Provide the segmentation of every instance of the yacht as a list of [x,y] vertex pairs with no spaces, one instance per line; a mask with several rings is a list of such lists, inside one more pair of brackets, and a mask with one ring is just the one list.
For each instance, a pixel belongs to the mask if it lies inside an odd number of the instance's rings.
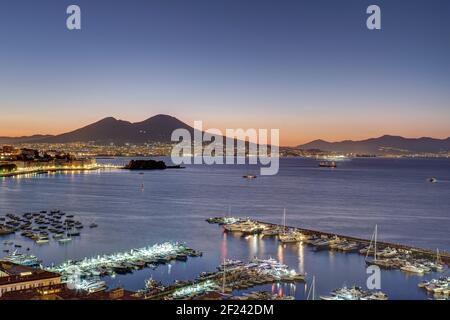
[[15,251],[9,255],[2,258],[1,259],[2,261],[6,261],[25,266],[32,267],[38,267],[41,263],[41,262],[36,256],[32,255],[27,255],[20,253],[17,252],[17,250]]
[[400,269],[403,271],[416,274],[424,274],[425,270],[424,269],[414,265],[410,264],[403,266]]

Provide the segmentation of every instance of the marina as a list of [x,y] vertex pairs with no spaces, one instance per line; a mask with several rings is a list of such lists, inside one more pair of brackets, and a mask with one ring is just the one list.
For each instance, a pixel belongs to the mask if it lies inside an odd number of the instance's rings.
[[450,290],[450,277],[441,277],[437,279],[432,279],[429,281],[423,281],[418,284],[418,287],[423,289],[427,291],[427,293],[432,294],[438,299],[447,299],[449,298]]
[[305,276],[271,258],[267,259],[261,259],[255,258],[248,263],[237,260],[226,260],[218,267],[218,271],[212,272],[202,272],[195,280],[189,281],[177,281],[175,284],[165,287],[158,283],[153,282],[144,290],[140,291],[138,295],[145,299],[233,299],[240,296],[239,300],[262,297],[277,299],[272,295],[257,293],[238,295],[232,295],[235,290],[247,289],[266,284],[292,282],[304,282]]
[[160,264],[165,264],[175,260],[186,261],[188,256],[193,257],[202,256],[201,252],[196,251],[188,247],[183,244],[167,242],[137,249],[133,249],[126,252],[120,252],[108,255],[101,255],[91,258],[86,258],[76,261],[69,260],[60,265],[48,267],[48,271],[59,273],[62,277],[62,281],[76,287],[83,286],[79,281],[93,280],[99,277],[110,276],[117,274],[126,274],[131,273],[135,270],[139,270],[147,267],[154,268]]
[[[241,233],[242,235],[257,234],[277,236],[280,242],[285,243],[296,243],[303,242],[314,247],[317,250],[334,250],[346,253],[355,252],[368,256],[371,255],[375,258],[371,261],[367,261],[368,264],[375,264],[384,268],[397,268],[405,272],[422,273],[432,271],[443,271],[445,264],[450,264],[450,254],[446,252],[433,251],[420,248],[397,244],[377,241],[376,236],[371,240],[352,237],[296,227],[291,227],[253,220],[246,218],[215,217],[206,220],[210,223],[214,222],[223,226],[224,231]],[[375,252],[378,248],[379,252]]]

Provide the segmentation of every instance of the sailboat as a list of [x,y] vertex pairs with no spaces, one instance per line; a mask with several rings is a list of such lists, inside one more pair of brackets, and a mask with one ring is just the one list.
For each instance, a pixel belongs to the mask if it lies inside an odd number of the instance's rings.
[[377,258],[376,248],[377,240],[377,225],[375,225],[375,229],[373,234],[368,248],[367,251],[365,260],[367,264],[371,264],[371,261],[368,261],[367,259],[370,253],[370,250],[372,246],[372,243],[374,243],[374,258],[372,261],[372,262],[376,262]]
[[[376,265],[380,267],[388,267],[390,266],[387,261],[388,260],[378,259],[377,256],[377,237],[378,229],[377,225],[375,225],[375,229],[373,234],[366,254],[365,261],[367,265]],[[371,252],[372,244],[373,242],[373,258],[372,260],[368,260],[369,255]]]
[[309,291],[307,296],[307,300],[315,300],[315,276],[313,276],[313,277],[310,290]]
[[225,258],[222,267],[223,265],[223,278],[222,289],[222,293],[220,293],[224,296],[230,296],[230,292],[232,291],[230,288],[226,287],[226,267],[227,263]]
[[67,222],[66,224],[66,229],[65,227],[66,235],[66,236],[62,238],[58,239],[58,242],[62,244],[67,243],[71,241],[72,241],[72,239],[70,235],[67,231]]
[[299,241],[297,237],[297,233],[295,232],[289,231],[291,232],[286,232],[286,209],[284,209],[283,216],[283,231],[280,235],[279,233],[279,240],[283,243],[295,243]]
[[444,270],[444,266],[441,259],[439,252],[439,249],[437,249],[436,252],[436,262],[433,268],[435,271],[442,272]]

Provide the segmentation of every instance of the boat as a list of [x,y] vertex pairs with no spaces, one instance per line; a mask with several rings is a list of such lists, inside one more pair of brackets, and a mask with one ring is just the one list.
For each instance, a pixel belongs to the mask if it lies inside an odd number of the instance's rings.
[[282,231],[283,232],[279,233],[278,238],[282,243],[294,243],[299,242],[298,236],[297,232],[293,231],[287,231],[286,222],[286,209],[284,209],[283,212],[283,226]]
[[49,243],[49,239],[46,237],[41,237],[39,238],[35,241],[35,243],[40,245],[41,244],[45,244]]
[[271,228],[269,229],[263,230],[261,233],[263,237],[268,237],[277,236],[281,233],[280,232],[277,228]]
[[[366,254],[365,261],[367,265],[377,265],[381,267],[378,260],[377,259],[377,238],[378,228],[376,224],[375,226],[374,233],[373,233],[368,247],[367,248]],[[371,253],[372,243],[373,245],[373,258],[372,260],[368,260],[369,254]]]
[[16,251],[18,250],[15,251],[9,255],[2,258],[1,259],[2,261],[6,261],[25,266],[32,267],[36,267],[40,266],[41,262],[36,256],[32,255],[27,255],[20,253]]
[[176,256],[176,260],[181,261],[187,261],[188,257],[187,254],[177,254]]
[[89,226],[89,228],[95,228],[99,226],[95,223],[91,223]]
[[319,162],[319,167],[334,168],[338,167],[337,166],[336,162],[334,161],[321,161],[323,162]]
[[362,288],[355,286],[351,288],[344,287],[342,288],[333,290],[331,293],[331,296],[320,296],[320,300],[387,300],[388,298],[386,294],[380,291],[376,292],[367,292],[362,290]]
[[401,267],[400,270],[404,271],[405,272],[417,274],[421,275],[425,273],[425,270],[422,268],[411,264],[407,264],[407,265]]
[[243,178],[250,180],[255,179],[258,177],[255,175],[244,175]]
[[436,252],[436,261],[432,266],[433,271],[442,272],[444,269],[444,264],[443,264],[439,253],[439,249],[437,249]]
[[70,236],[80,236],[80,232],[75,230],[67,232],[67,235]]
[[315,300],[315,276],[313,276],[313,277],[310,290],[309,290],[306,300]]
[[72,238],[68,235],[64,237],[63,237],[59,239],[58,238],[58,243],[63,244],[67,243],[72,241]]
[[320,239],[317,240],[311,243],[314,247],[314,249],[315,251],[324,250],[329,248],[330,242],[329,240],[320,238]]
[[429,178],[428,181],[432,183],[436,183],[437,182],[437,178],[433,177]]

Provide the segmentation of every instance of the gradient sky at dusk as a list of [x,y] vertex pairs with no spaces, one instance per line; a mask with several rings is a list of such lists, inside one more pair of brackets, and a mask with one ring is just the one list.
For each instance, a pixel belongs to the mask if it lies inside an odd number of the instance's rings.
[[[62,133],[109,116],[131,121],[139,121],[159,113],[170,114],[190,124],[195,120],[203,120],[206,127],[231,128],[280,128],[282,144],[294,145],[318,138],[329,140],[360,139],[387,134],[396,134],[410,137],[429,136],[442,138],[450,136],[450,0],[371,1],[359,0],[269,0],[53,0],[0,0],[0,136],[14,136],[41,133]],[[68,31],[65,26],[66,9],[69,4],[78,4],[82,10],[82,31]],[[369,31],[366,27],[366,8],[371,4],[378,4],[382,10],[382,31]]]

